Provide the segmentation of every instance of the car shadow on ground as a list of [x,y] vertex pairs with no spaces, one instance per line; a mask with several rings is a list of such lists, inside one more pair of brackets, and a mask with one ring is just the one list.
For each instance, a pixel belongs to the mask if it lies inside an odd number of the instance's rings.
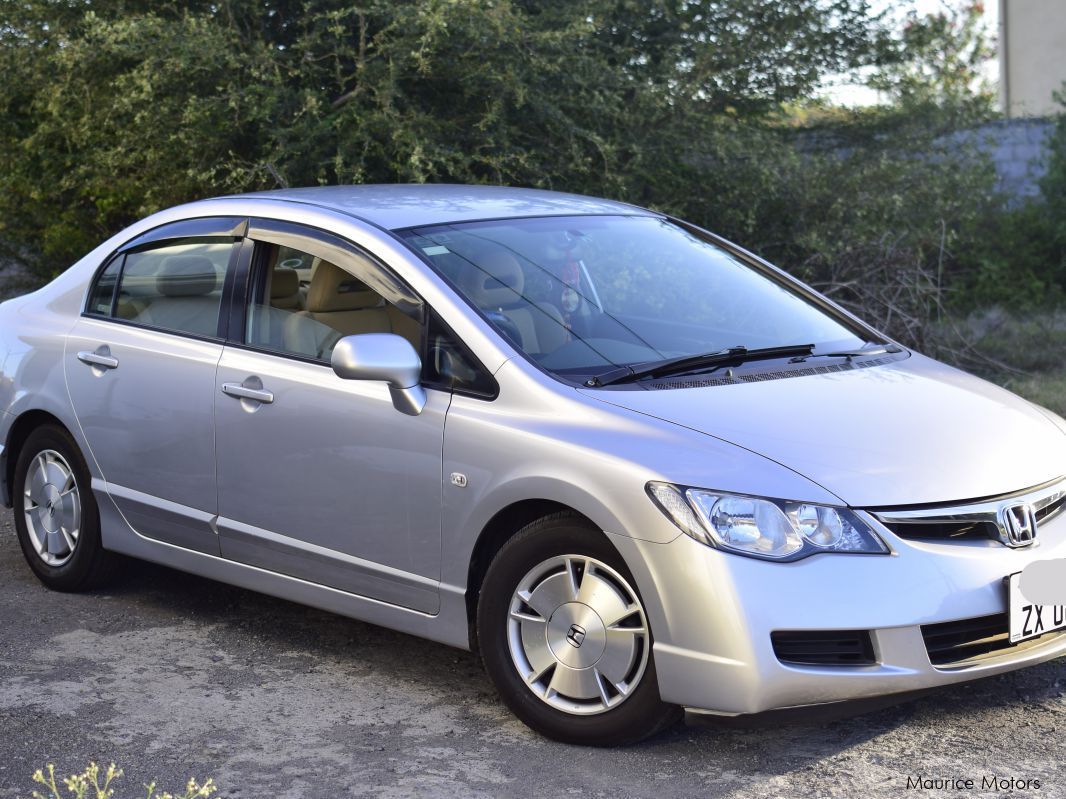
[[[193,763],[214,765],[218,776],[271,783],[296,763],[325,768],[332,760],[315,760],[307,752],[351,751],[350,774],[374,773],[374,779],[395,780],[397,762],[415,772],[440,770],[439,752],[449,752],[456,769],[492,767],[516,781],[545,780],[561,792],[574,757],[593,758],[591,794],[608,795],[623,777],[640,796],[659,792],[665,778],[672,787],[662,796],[708,795],[778,796],[791,783],[811,786],[839,778],[856,789],[869,784],[903,789],[909,768],[941,767],[1006,745],[1012,729],[1053,750],[1066,668],[1065,660],[880,706],[848,704],[738,718],[701,718],[699,725],[679,726],[638,745],[616,750],[583,751],[541,738],[515,720],[498,699],[475,654],[145,562],[131,560],[124,576],[109,588],[78,597],[47,591],[27,570],[13,535],[0,545],[0,578],[16,616],[0,644],[10,649],[7,672],[11,703],[3,713],[18,743],[0,747],[12,764],[24,770],[35,767],[38,752],[53,746],[53,733],[41,733],[37,691],[49,691],[57,679],[81,696],[103,691],[92,711],[107,720],[109,733],[139,724],[140,737],[116,740],[107,754],[178,777]],[[174,722],[165,692],[156,706],[148,694],[154,681],[210,694],[215,706],[194,705],[218,716],[210,733],[215,748],[206,753],[180,738],[161,737],[149,729]],[[280,717],[295,725],[293,747],[271,768],[248,758],[265,744],[256,729],[276,726]],[[99,739],[64,735],[66,757],[99,758]],[[106,659],[122,647],[157,647],[163,657],[142,657],[120,667]],[[90,634],[71,641],[34,636],[41,617],[53,622],[55,633]],[[79,659],[80,647],[93,646],[104,639],[104,653]],[[133,697],[113,704],[118,691],[108,681]],[[122,682],[131,667],[137,678],[131,687]],[[48,730],[65,728],[60,715]],[[161,752],[143,763],[145,750]],[[201,650],[191,659],[182,646]]]
[[[382,670],[400,679],[422,684],[432,681],[447,695],[478,694],[482,699],[496,696],[475,654],[276,598],[147,563],[133,562],[120,582],[105,593],[138,606],[154,606],[156,612],[202,624],[222,625],[228,636],[249,636],[280,653],[298,649],[314,661],[346,652],[359,661],[361,668]],[[756,736],[769,743],[774,739],[804,740],[808,757],[823,757],[899,727],[914,718],[933,716],[943,720],[1062,694],[1063,667],[1055,662],[1023,671],[944,688],[870,700],[736,717],[688,716],[686,724],[639,746],[652,752],[692,738],[714,739],[719,746],[725,741]]]

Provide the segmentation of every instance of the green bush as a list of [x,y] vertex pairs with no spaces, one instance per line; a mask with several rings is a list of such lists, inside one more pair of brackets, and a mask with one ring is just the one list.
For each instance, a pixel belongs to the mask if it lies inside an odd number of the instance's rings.
[[0,47],[0,239],[34,248],[40,273],[53,274],[105,236],[154,210],[207,195],[288,185],[382,182],[485,182],[567,189],[682,209],[704,175],[688,166],[713,120],[728,116],[755,117],[809,94],[823,75],[873,60],[882,28],[864,0],[819,0],[691,0],[540,2],[525,0],[370,0],[355,6],[342,0],[126,0],[108,4],[66,0],[4,0]]
[[966,268],[958,283],[960,299],[955,305],[963,311],[1001,305],[1016,310],[1046,309],[1061,306],[1066,297],[1066,116],[1059,114],[1049,141],[1047,170],[1040,182],[1040,195],[1023,203],[991,208],[966,229],[960,261]]
[[[1062,300],[1066,276],[1066,129],[1060,126],[1042,200],[1017,208],[996,193],[994,167],[971,138],[956,136],[993,115],[993,94],[975,79],[987,50],[973,2],[926,17],[911,14],[899,30],[871,13],[867,0],[818,0],[690,0],[543,2],[522,0],[371,0],[356,7],[341,0],[133,0],[88,6],[80,0],[5,1],[0,44],[0,250],[5,242],[43,278],[55,274],[109,235],[154,210],[203,196],[286,185],[412,181],[498,183],[560,189],[612,197],[676,214],[721,233],[798,275],[905,342],[947,356],[931,322],[992,304],[1052,305]],[[830,107],[808,99],[824,75],[872,64],[872,81],[891,102],[859,112]]]

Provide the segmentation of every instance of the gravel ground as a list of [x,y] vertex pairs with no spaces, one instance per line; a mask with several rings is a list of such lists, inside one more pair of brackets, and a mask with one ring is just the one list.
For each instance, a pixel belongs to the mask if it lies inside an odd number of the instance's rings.
[[[457,796],[747,797],[813,796],[870,797],[913,795],[1066,797],[1066,658],[1014,674],[941,691],[912,701],[859,715],[787,716],[680,727],[638,747],[611,751],[570,747],[546,741],[526,729],[501,706],[474,655],[152,565],[133,563],[128,575],[111,590],[84,595],[57,594],[42,588],[22,562],[9,511],[1,511],[0,533],[0,797],[30,796],[32,771],[50,761],[69,774],[91,761],[116,761],[127,770],[117,798],[144,794],[139,785],[154,779],[173,790],[192,776],[215,778],[224,797]],[[975,779],[975,789],[958,792],[907,788],[908,778]],[[981,790],[982,779],[1039,780],[1040,788]]]

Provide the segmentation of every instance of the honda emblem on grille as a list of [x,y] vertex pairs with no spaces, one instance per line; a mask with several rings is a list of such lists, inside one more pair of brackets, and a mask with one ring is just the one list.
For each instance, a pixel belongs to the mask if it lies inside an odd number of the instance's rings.
[[1037,531],[1037,521],[1035,511],[1031,505],[1025,503],[1002,507],[999,514],[1000,541],[1010,547],[1017,548],[1029,546],[1035,543]]

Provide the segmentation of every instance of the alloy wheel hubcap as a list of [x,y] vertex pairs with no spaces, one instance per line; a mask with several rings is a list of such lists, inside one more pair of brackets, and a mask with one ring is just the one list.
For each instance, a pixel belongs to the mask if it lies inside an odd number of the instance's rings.
[[27,473],[24,488],[24,517],[31,544],[43,562],[54,567],[63,565],[73,556],[80,532],[81,507],[79,489],[72,469],[64,457],[54,450],[44,450],[34,458]]
[[517,671],[533,694],[552,707],[575,715],[591,715],[611,710],[630,696],[645,672],[649,654],[648,622],[636,593],[621,575],[597,559],[569,554],[545,561],[524,575],[512,597],[507,625],[509,650]]

